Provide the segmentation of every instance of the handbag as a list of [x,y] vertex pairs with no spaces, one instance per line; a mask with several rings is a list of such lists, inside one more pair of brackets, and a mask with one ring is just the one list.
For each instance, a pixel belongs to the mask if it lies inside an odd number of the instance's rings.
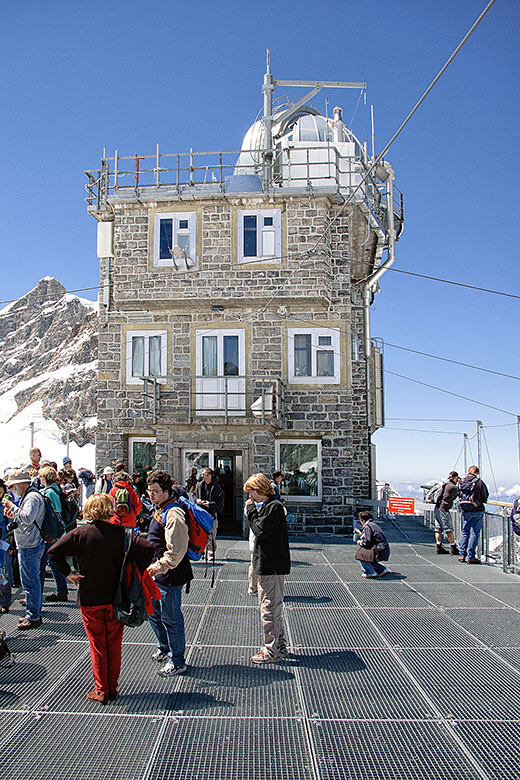
[[373,563],[377,560],[377,548],[367,548],[359,547],[355,555],[355,559],[359,561],[363,561]]

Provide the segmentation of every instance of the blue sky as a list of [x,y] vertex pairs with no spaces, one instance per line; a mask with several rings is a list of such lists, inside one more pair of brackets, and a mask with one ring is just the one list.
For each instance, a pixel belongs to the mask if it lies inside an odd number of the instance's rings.
[[[339,104],[359,139],[370,141],[370,104],[374,104],[377,153],[385,145],[487,4],[478,0],[438,0],[425,4],[410,0],[389,3],[382,0],[331,0],[328,4],[273,2],[251,5],[239,3],[119,2],[94,0],[84,4],[31,1],[4,6],[2,40],[3,121],[0,128],[3,183],[1,194],[3,299],[19,297],[45,275],[55,275],[69,290],[96,285],[98,277],[95,221],[86,214],[83,169],[98,167],[104,146],[109,154],[153,153],[157,142],[167,151],[236,149],[262,105],[261,85],[269,46],[274,78],[367,81],[367,108],[358,104],[358,92],[328,89],[313,99],[319,110]],[[396,170],[396,185],[404,192],[406,225],[397,247],[396,268],[518,294],[519,87],[519,8],[517,0],[498,0],[386,156]],[[506,489],[520,482],[515,417],[386,374],[386,428],[376,434],[379,478],[390,480],[406,494],[407,486],[446,474],[455,465],[465,431],[473,437],[477,418],[483,420],[490,459],[484,446],[484,478]],[[373,307],[372,332],[390,343],[520,376],[518,341],[519,301],[388,272]],[[520,415],[519,382],[386,347],[386,369]]]

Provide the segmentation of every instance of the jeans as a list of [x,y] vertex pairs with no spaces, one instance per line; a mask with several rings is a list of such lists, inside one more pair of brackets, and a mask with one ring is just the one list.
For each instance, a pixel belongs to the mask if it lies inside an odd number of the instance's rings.
[[462,523],[459,547],[460,557],[466,557],[471,560],[475,559],[476,551],[480,536],[481,528],[482,530],[484,511],[476,512],[463,512],[462,517]]
[[45,579],[45,571],[48,562],[56,585],[56,591],[58,595],[64,598],[68,597],[68,591],[67,578],[53,566],[52,562],[49,561],[48,551],[52,545],[52,543],[45,543],[45,547],[40,566],[40,577],[42,592],[43,594]]
[[159,651],[168,656],[170,661],[176,666],[183,666],[185,662],[184,654],[185,650],[185,633],[184,620],[181,609],[182,586],[165,586],[156,583],[162,596],[160,600],[152,599],[154,611],[148,618],[151,627],[156,637]]
[[365,561],[360,561],[360,565],[364,574],[368,576],[372,576],[380,574],[384,571],[387,567],[380,563],[376,561],[372,563]]
[[43,540],[38,546],[30,548],[19,548],[18,552],[20,567],[21,583],[26,595],[26,617],[31,621],[37,621],[41,619],[42,592],[40,577],[40,566],[45,548]]

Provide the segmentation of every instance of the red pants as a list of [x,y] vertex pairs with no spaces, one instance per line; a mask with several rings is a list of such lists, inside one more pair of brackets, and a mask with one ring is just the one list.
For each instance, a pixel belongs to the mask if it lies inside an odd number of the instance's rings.
[[99,606],[81,607],[81,612],[90,647],[90,653],[95,686],[98,693],[106,694],[110,691],[117,691],[117,687],[121,664],[121,652],[124,626],[114,616],[112,604]]

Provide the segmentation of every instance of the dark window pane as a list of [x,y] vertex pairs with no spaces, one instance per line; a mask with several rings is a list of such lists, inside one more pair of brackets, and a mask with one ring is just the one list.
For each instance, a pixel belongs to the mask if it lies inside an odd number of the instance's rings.
[[238,336],[224,336],[223,343],[224,341],[224,376],[236,376],[239,374],[238,357]]
[[160,236],[159,259],[163,260],[167,259],[171,260],[172,256],[171,251],[173,246],[172,225],[172,219],[160,219]]
[[270,217],[264,217],[264,226],[273,226],[273,218],[272,216]]
[[289,495],[312,496],[318,496],[318,449],[316,444],[293,443],[295,444],[280,444],[280,461],[279,468],[284,472],[284,478],[282,484],[282,493]]
[[311,376],[311,334],[295,334],[294,339],[294,376]]
[[256,215],[248,215],[244,217],[244,221],[243,225],[244,229],[243,234],[243,244],[244,242],[243,253],[244,257],[257,257],[257,219]]
[[179,219],[179,229],[182,230],[187,230],[189,225],[188,220],[181,219],[180,221]]
[[319,336],[318,339],[318,345],[321,346],[332,346],[332,337],[330,336]]

